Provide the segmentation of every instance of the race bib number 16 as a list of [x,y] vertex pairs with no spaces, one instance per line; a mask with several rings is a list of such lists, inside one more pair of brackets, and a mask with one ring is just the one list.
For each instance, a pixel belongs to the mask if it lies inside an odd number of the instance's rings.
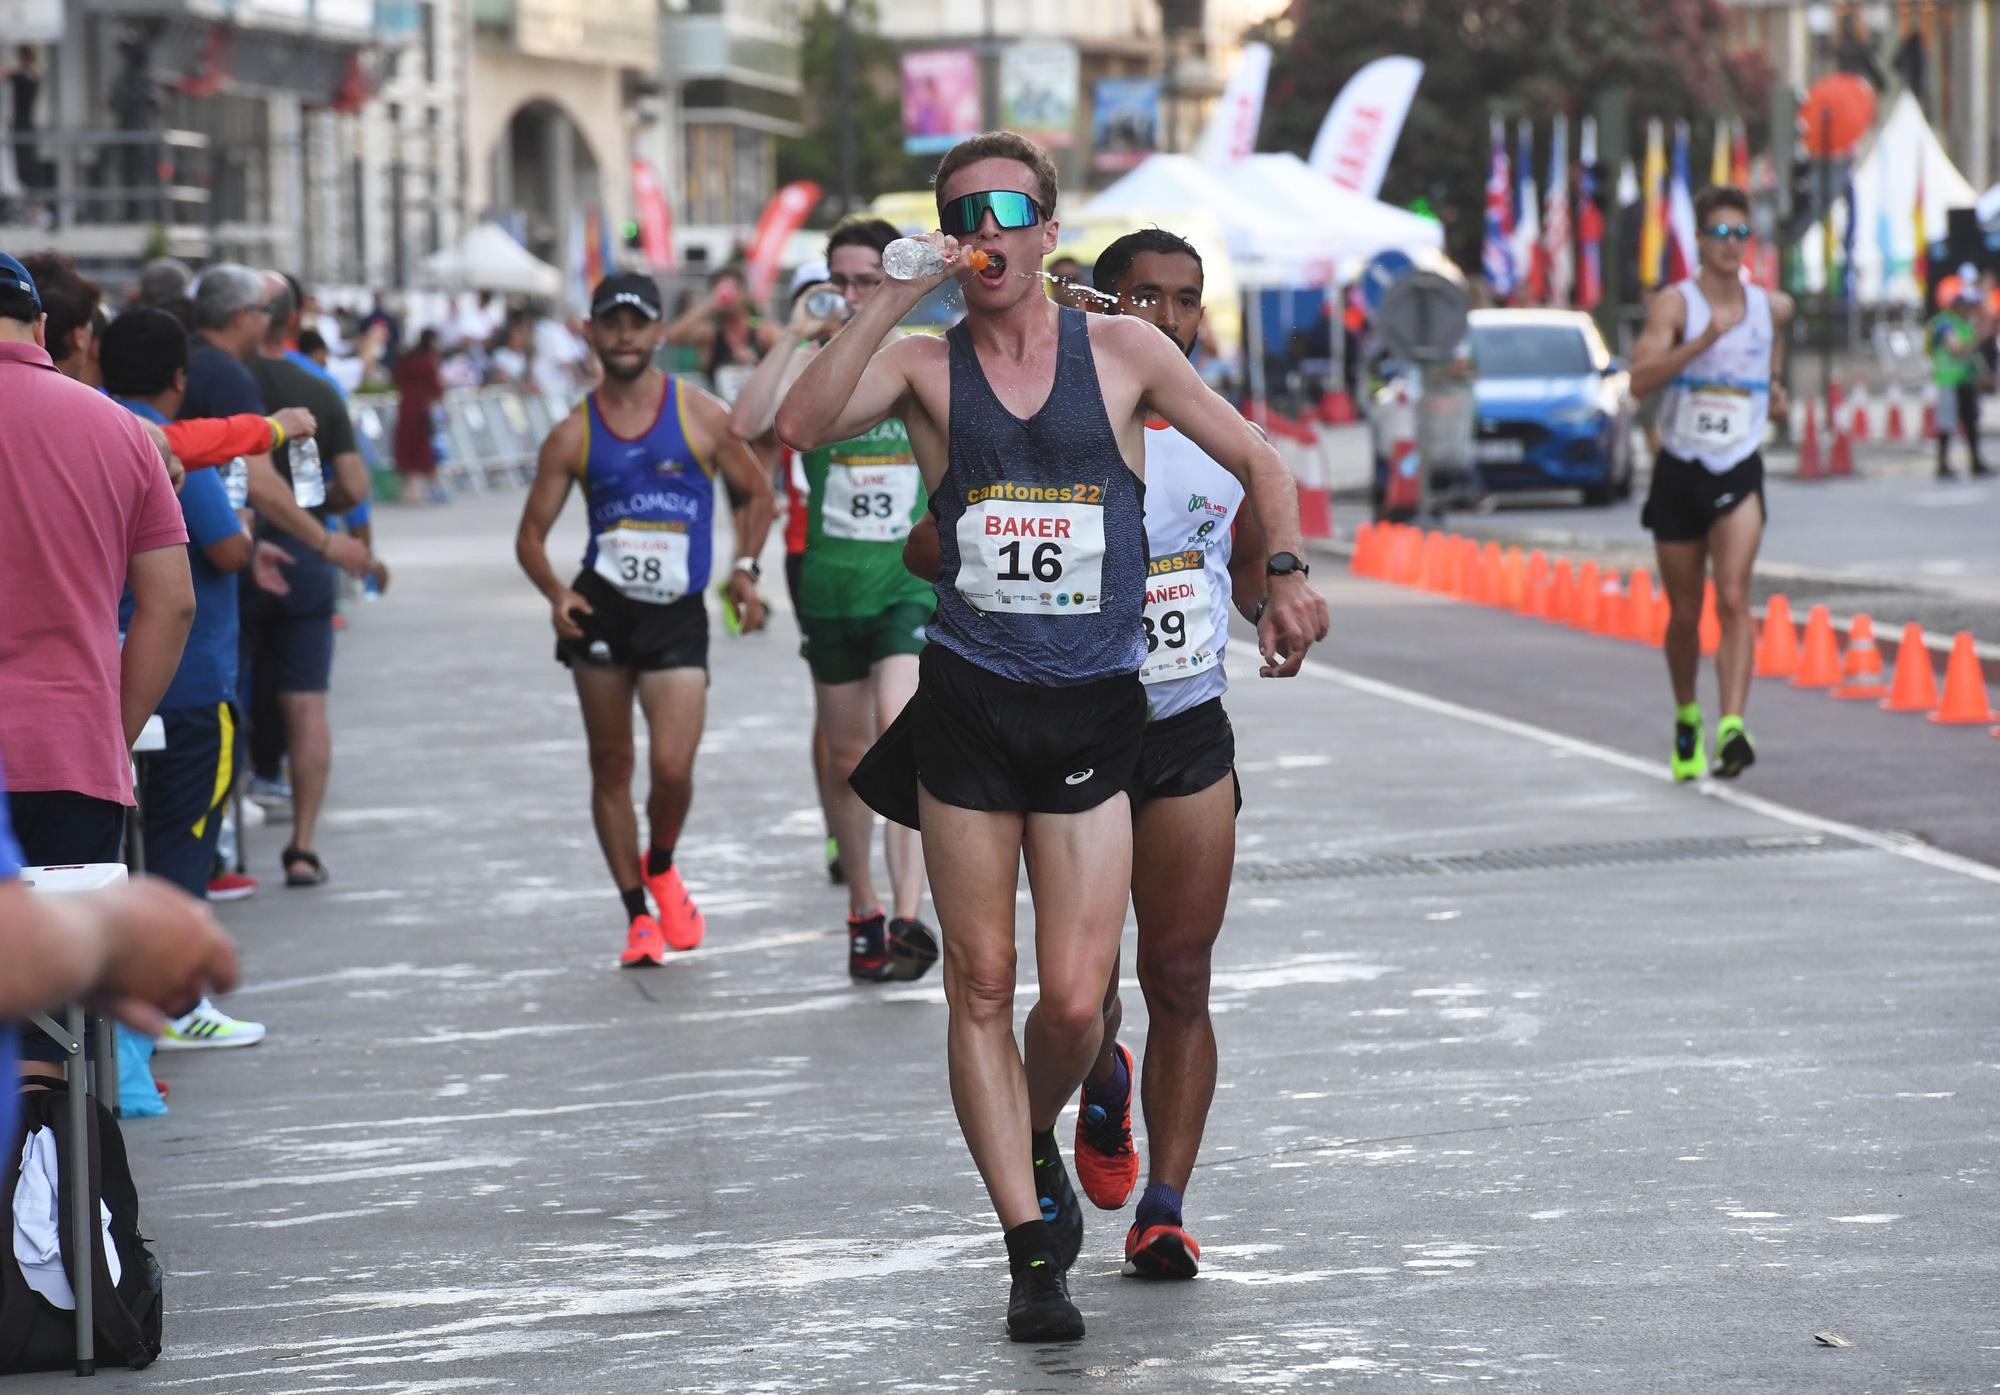
[[956,585],[962,596],[977,609],[1058,615],[1095,613],[1099,610],[1105,540],[1102,505],[990,499],[968,506],[955,527],[960,559]]

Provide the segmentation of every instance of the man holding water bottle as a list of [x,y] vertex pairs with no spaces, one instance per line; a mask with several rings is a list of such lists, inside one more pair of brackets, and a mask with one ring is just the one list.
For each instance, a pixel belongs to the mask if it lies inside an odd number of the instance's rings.
[[[286,591],[275,594],[252,580],[242,590],[242,666],[251,684],[268,684],[277,695],[293,789],[293,838],[281,854],[286,886],[299,889],[325,883],[328,873],[314,849],[314,836],[330,770],[332,744],[326,701],[333,654],[333,621],[337,591],[334,560],[289,538],[278,538],[293,560],[285,569]],[[261,286],[265,315],[256,350],[246,365],[268,410],[297,406],[311,410],[319,426],[313,442],[287,442],[274,452],[274,461],[293,486],[295,501],[321,521],[352,508],[368,495],[369,482],[352,423],[337,387],[285,358],[285,336],[294,308],[293,294],[283,276],[265,271]],[[359,577],[373,569],[372,557],[357,542],[362,564],[347,568]]]

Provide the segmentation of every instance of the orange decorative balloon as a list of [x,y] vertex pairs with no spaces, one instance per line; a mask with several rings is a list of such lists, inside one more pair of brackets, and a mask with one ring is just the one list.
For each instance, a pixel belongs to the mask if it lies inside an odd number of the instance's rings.
[[1874,89],[1864,78],[1850,73],[1838,73],[1821,78],[1812,85],[1799,111],[1799,126],[1807,150],[1813,157],[1837,157],[1848,154],[1874,123],[1876,109]]

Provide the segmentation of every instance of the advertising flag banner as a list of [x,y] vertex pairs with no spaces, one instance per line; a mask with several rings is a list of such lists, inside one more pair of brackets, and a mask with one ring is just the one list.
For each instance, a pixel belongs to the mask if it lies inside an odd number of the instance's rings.
[[768,296],[777,276],[786,242],[803,224],[821,196],[821,186],[809,181],[793,181],[776,191],[760,213],[746,258],[745,271],[748,292],[753,302],[762,303]]
[[1511,181],[1503,122],[1496,118],[1491,123],[1490,141],[1491,149],[1489,177],[1486,188],[1485,223],[1482,256],[1482,272],[1498,298],[1505,299],[1513,292],[1517,280],[1512,243],[1513,226]]
[[1355,73],[1344,86],[1323,121],[1311,149],[1309,164],[1336,184],[1373,198],[1377,196],[1425,67],[1421,61],[1407,56],[1390,56],[1374,60]]
[[983,129],[981,86],[977,58],[969,47],[907,51],[901,60],[904,148],[908,154],[939,154]]
[[665,191],[650,163],[642,158],[635,158],[632,163],[632,176],[635,218],[638,223],[642,254],[655,269],[672,268],[675,259],[671,235],[671,216]]
[[1093,95],[1092,164],[1099,169],[1130,169],[1158,149],[1161,83],[1154,78],[1102,78],[1096,82]]
[[1253,152],[1261,121],[1271,61],[1271,49],[1263,43],[1249,43],[1246,48],[1193,152],[1198,161],[1211,168],[1222,169]]
[[1566,116],[1557,116],[1553,130],[1543,240],[1548,269],[1549,303],[1569,307],[1574,281],[1574,265],[1569,208],[1568,121]]
[[1002,50],[999,77],[1001,126],[1024,135],[1047,148],[1063,148],[1074,144],[1078,116],[1080,57],[1074,43],[1034,41],[1010,44]]

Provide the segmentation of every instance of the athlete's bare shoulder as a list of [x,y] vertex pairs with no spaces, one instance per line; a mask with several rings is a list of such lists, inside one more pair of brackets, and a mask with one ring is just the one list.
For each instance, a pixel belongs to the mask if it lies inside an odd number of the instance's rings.
[[1795,304],[1789,295],[1781,291],[1773,291],[1768,292],[1772,319],[1776,325],[1783,326],[1790,323],[1795,313]]
[[588,434],[588,414],[587,399],[580,399],[574,408],[551,429],[541,448],[539,459],[542,468],[558,468],[573,474],[577,473],[582,463]]

